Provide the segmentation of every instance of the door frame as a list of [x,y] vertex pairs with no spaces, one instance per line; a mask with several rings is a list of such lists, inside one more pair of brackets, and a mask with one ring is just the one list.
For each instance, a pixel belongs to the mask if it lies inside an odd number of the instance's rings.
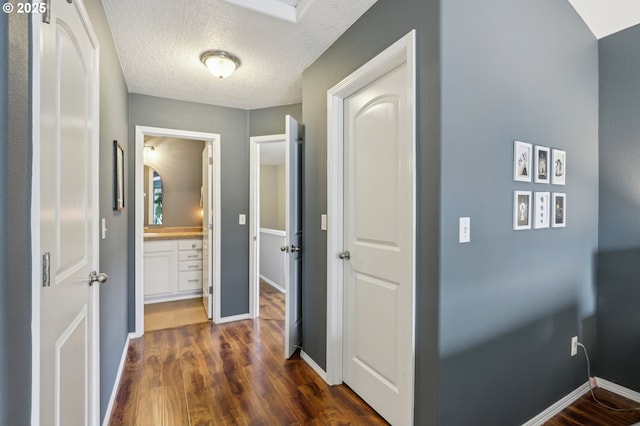
[[[275,135],[270,135],[250,137],[250,204],[249,215],[250,221],[249,244],[250,248],[249,259],[250,280],[249,303],[249,314],[250,318],[255,318],[259,316],[259,273],[260,251],[260,229],[259,225],[260,197],[260,153],[259,148],[261,144],[276,143],[281,143],[285,144],[287,141],[287,134],[279,134]],[[285,269],[285,274],[289,273]]]
[[[40,294],[42,282],[41,233],[40,227],[41,215],[41,141],[40,124],[41,120],[40,107],[41,79],[43,71],[41,67],[42,35],[42,14],[33,14],[31,18],[31,85],[32,90],[31,109],[32,152],[31,215],[32,308],[31,321],[32,338],[31,359],[31,425],[40,424],[40,363],[41,299]],[[98,426],[100,418],[100,336],[99,285],[90,287],[91,322],[94,339],[89,358],[90,372],[93,386],[92,393],[93,398],[89,401],[89,421]],[[95,154],[90,168],[97,171],[100,163],[99,155],[100,81],[100,45],[83,1],[78,0],[76,4],[86,30],[96,50],[94,63],[93,102],[93,131],[91,145]],[[99,223],[100,219],[99,172],[96,172],[97,179],[93,182],[93,191],[96,195],[93,200],[92,208],[95,213],[93,227],[96,234],[92,248],[96,254],[94,270],[99,271]]]
[[[327,151],[327,337],[326,369],[327,381],[332,386],[343,382],[343,314],[344,302],[343,281],[344,265],[342,260],[338,259],[337,254],[343,251],[344,231],[344,163],[344,137],[343,133],[344,115],[344,100],[356,92],[398,66],[406,62],[409,75],[407,89],[409,94],[412,146],[413,144],[413,196],[413,214],[412,227],[414,236],[416,227],[416,78],[415,30],[413,30],[332,88],[327,93],[328,130]],[[412,344],[411,352],[415,359],[415,301],[416,279],[416,241],[415,236],[413,242],[413,279],[411,284],[414,303],[411,307],[412,327]],[[410,368],[411,383],[415,383],[415,368],[412,364]],[[413,400],[413,385],[410,393]]]
[[142,195],[144,182],[143,178],[144,162],[143,148],[144,148],[144,136],[167,137],[201,140],[212,145],[214,158],[214,176],[215,181],[213,207],[215,213],[214,222],[214,244],[216,252],[214,280],[217,284],[214,291],[213,321],[219,323],[220,319],[221,236],[221,139],[219,134],[164,128],[141,126],[135,125],[135,226],[135,309],[135,330],[132,337],[141,337],[144,333],[144,201]]

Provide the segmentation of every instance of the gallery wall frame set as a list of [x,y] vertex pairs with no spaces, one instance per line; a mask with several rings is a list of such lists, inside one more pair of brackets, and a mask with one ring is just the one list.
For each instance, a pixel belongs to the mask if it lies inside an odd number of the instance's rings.
[[[540,184],[566,185],[566,151],[543,146],[534,145],[521,141],[514,141],[513,178],[517,182],[532,182]],[[515,190],[513,197],[513,230],[519,230],[553,228],[566,227],[566,193],[543,191],[523,191]]]

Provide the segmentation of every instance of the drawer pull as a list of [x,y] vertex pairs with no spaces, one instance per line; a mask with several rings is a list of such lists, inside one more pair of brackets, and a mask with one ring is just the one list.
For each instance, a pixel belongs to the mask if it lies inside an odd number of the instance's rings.
[[193,269],[201,267],[198,265],[188,265],[188,268]]
[[191,258],[196,258],[199,256],[197,255],[189,255],[186,257]]
[[197,279],[192,279],[187,281],[190,283],[195,283],[201,281]]
[[196,248],[196,243],[192,243],[191,247],[194,248]]

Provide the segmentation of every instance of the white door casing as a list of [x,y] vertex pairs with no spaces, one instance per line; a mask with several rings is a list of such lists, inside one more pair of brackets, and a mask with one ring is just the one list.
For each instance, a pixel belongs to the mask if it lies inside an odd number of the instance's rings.
[[[327,379],[330,384],[346,383],[392,424],[413,424],[415,312],[415,36],[413,31],[328,91],[328,270]],[[350,259],[341,260],[337,254],[349,251]]]
[[[90,285],[89,273],[99,270],[99,159],[98,142],[99,120],[99,46],[83,3],[77,0],[70,4],[61,0],[52,0],[50,7],[50,24],[41,24],[39,15],[33,18],[33,148],[32,239],[33,261],[33,325],[32,424],[49,425],[65,425],[70,424],[97,425],[99,421],[99,284]],[[50,258],[48,268],[42,258],[48,253]],[[43,277],[49,273],[49,284]]]
[[301,209],[301,145],[298,140],[298,122],[287,114],[285,134],[250,137],[250,266],[250,318],[256,318],[259,314],[259,275],[260,253],[260,222],[259,217],[260,195],[260,146],[271,143],[285,143],[285,180],[286,184],[285,221],[286,240],[284,248],[286,248],[285,261],[285,357],[289,359],[301,342],[301,256],[302,232]]
[[[136,266],[135,275],[135,331],[131,337],[136,338],[144,335],[144,202],[143,191],[144,181],[143,177],[144,163],[143,149],[145,136],[168,137],[201,140],[211,144],[213,156],[217,164],[221,164],[221,138],[219,134],[144,126],[135,126],[135,133],[135,262]],[[211,263],[212,273],[212,282],[220,283],[221,266],[220,261],[221,231],[221,215],[215,213],[213,223],[214,231],[212,239],[211,251],[215,253]],[[214,167],[213,174],[213,190],[212,207],[214,212],[221,212],[221,172],[220,167]],[[221,322],[220,313],[220,285],[214,286],[213,322]]]
[[209,319],[213,319],[214,291],[209,291],[210,287],[213,288],[217,287],[213,273],[213,260],[216,256],[213,243],[213,234],[217,231],[213,229],[214,214],[213,205],[212,189],[215,185],[214,180],[213,167],[213,156],[211,143],[206,143],[203,153],[202,160],[202,202],[203,224],[202,228],[203,232],[203,266],[202,295],[203,305]]

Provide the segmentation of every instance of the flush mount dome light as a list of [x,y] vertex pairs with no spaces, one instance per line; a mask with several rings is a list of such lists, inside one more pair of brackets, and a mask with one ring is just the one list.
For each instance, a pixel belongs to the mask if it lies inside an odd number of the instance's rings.
[[202,63],[206,66],[213,75],[221,79],[229,77],[240,65],[240,60],[234,55],[228,52],[219,50],[212,51],[208,51],[202,54],[201,59]]

